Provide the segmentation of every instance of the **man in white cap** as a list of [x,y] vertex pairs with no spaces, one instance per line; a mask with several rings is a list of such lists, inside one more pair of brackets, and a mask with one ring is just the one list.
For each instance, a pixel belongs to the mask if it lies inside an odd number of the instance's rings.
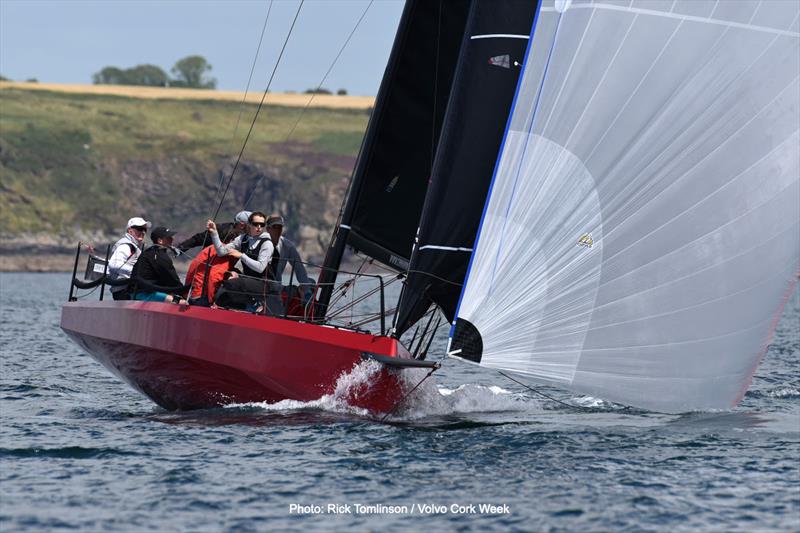
[[[249,211],[240,211],[235,217],[233,222],[220,223],[217,227],[218,233],[222,242],[229,242],[239,235],[245,233],[251,212]],[[207,230],[194,235],[178,244],[178,248],[182,253],[196,247],[204,247],[212,244],[211,237],[207,235]]]
[[[124,236],[115,243],[109,258],[108,271],[111,280],[130,279],[134,265],[139,258],[146,233],[152,223],[140,217],[133,217],[128,220],[126,232]],[[112,286],[111,290],[114,300],[127,300],[131,299],[127,285]]]

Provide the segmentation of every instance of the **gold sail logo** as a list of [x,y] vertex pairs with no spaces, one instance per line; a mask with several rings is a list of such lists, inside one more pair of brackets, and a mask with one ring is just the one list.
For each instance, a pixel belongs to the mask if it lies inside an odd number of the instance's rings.
[[577,243],[577,245],[585,247],[590,248],[592,247],[594,243],[591,234],[587,233],[582,235],[579,239]]

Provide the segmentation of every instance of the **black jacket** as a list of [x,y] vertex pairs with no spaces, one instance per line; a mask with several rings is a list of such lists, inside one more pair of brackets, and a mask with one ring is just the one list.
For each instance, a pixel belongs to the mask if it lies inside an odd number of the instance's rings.
[[[168,254],[167,248],[159,245],[153,245],[142,252],[139,258],[134,266],[131,278],[135,284],[137,279],[141,279],[150,284],[159,286],[166,292],[178,290],[183,285],[175,269],[171,258]],[[139,290],[147,291],[152,289],[148,287],[139,286]]]
[[[194,235],[178,244],[178,247],[183,253],[195,247],[204,247],[212,244],[211,236],[207,236],[207,230]],[[217,224],[217,227],[220,238],[223,243],[233,240],[239,233],[235,228],[236,224],[237,223],[229,222]]]

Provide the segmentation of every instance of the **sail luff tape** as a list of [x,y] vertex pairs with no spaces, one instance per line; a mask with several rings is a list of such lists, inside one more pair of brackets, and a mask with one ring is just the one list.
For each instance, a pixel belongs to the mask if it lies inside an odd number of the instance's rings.
[[470,37],[471,40],[480,39],[502,38],[517,39],[522,39],[527,40],[531,37],[529,35],[515,34],[484,34],[480,35],[475,35]]
[[435,245],[426,245],[419,248],[420,250],[431,249],[449,251],[472,252],[473,248],[456,247],[452,247]]
[[[643,8],[629,7],[600,3],[594,3],[592,4],[580,4],[567,6],[569,10],[582,9],[593,9],[619,11],[644,15],[649,15],[685,21],[696,22],[750,30],[797,38],[800,37],[800,32],[796,32],[769,27],[705,17],[681,14],[661,11]],[[543,7],[540,12],[562,12],[567,9],[561,10],[555,7]]]

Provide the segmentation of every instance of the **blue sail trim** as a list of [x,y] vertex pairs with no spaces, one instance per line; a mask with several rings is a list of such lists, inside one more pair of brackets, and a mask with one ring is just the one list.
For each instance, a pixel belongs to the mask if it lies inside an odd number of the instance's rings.
[[489,203],[489,199],[496,179],[498,167],[505,148],[505,143],[507,138],[522,82],[524,77],[525,69],[533,41],[539,15],[541,11],[541,2],[540,0],[531,28],[530,37],[523,60],[523,64],[518,79],[517,86],[507,120],[502,142],[499,150],[487,196],[473,247],[473,251],[469,261],[467,269],[456,309],[449,333],[448,348],[452,340],[466,286],[473,264],[475,251],[478,244]]

